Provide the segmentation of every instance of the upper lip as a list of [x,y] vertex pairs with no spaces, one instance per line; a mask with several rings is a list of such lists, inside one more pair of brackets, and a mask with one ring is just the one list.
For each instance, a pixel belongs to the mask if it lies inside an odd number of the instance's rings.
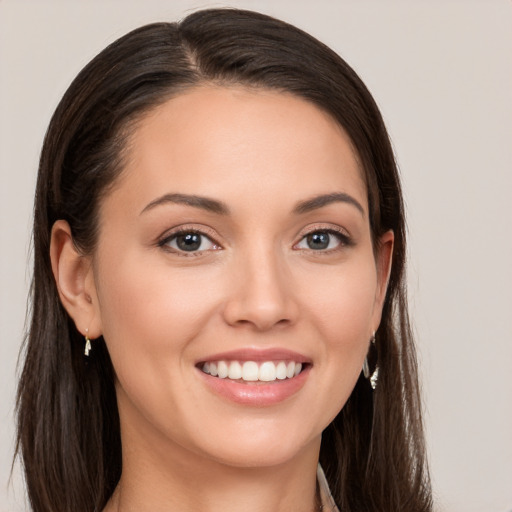
[[293,361],[297,363],[311,363],[311,359],[302,354],[288,349],[280,348],[261,349],[251,348],[242,348],[234,350],[222,352],[207,356],[199,360],[198,363],[223,360],[228,361],[252,361],[256,362],[269,361]]

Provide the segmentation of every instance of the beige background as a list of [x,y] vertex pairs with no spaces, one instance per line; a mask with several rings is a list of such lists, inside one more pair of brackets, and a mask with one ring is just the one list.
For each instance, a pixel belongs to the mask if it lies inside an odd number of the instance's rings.
[[512,510],[512,218],[510,199],[512,192],[512,3],[508,0],[380,0],[372,1],[326,0],[196,1],[0,0],[0,443],[0,512],[26,511],[19,469],[15,469],[12,484],[7,484],[13,447],[13,408],[16,360],[22,336],[30,270],[28,266],[32,199],[39,151],[49,117],[68,84],[83,65],[108,43],[136,26],[152,21],[177,19],[196,7],[231,5],[259,10],[293,22],[325,41],[349,61],[374,93],[386,119],[402,170],[409,216],[411,304],[419,342],[429,450],[438,511],[501,512]]

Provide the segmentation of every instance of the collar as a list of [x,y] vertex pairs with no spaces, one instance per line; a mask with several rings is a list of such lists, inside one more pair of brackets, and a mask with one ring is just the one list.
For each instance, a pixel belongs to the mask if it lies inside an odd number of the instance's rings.
[[334,500],[330,491],[328,483],[323,470],[320,464],[318,464],[317,471],[317,479],[319,487],[322,508],[321,509],[322,512],[340,512]]

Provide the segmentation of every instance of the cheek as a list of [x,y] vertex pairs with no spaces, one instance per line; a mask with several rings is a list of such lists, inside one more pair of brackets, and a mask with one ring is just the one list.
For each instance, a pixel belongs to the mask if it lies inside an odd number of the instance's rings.
[[370,256],[355,259],[351,262],[328,271],[320,269],[315,272],[309,272],[307,280],[302,286],[297,295],[302,298],[303,305],[302,309],[313,317],[316,325],[324,334],[324,338],[337,346],[344,344],[367,342],[371,334],[377,286],[377,278],[374,259]]
[[190,368],[195,359],[192,353],[193,341],[204,328],[215,309],[204,285],[204,271],[185,272],[170,268],[166,263],[150,262],[141,253],[127,251],[121,262],[104,256],[98,268],[97,275],[99,284],[98,293],[104,337],[117,377],[119,410],[128,424],[139,426],[149,420],[150,425],[158,425],[164,430],[168,428],[166,418],[181,414],[183,418],[191,416],[193,399],[187,401],[185,412],[181,406],[181,396],[190,396],[189,386]]
[[150,264],[143,258],[127,253],[121,262],[104,257],[97,273],[98,287],[98,294],[104,337],[113,361],[121,361],[126,358],[149,357],[157,359],[165,354],[180,352],[203,326],[210,306],[209,298],[204,285],[205,276],[201,275],[201,271],[190,273],[172,271],[164,264]]
[[367,351],[369,340],[373,329],[372,325],[377,285],[377,279],[374,260],[371,254],[333,272],[320,272],[310,276],[310,281],[315,283],[309,287],[309,292],[301,291],[301,295],[307,298],[307,303],[302,308],[310,324],[314,326],[319,339],[324,342],[318,348],[321,353],[320,364],[317,368],[321,374],[323,390],[321,394],[325,398],[320,408],[327,424],[336,416],[346,402],[352,391],[361,372],[362,364]]

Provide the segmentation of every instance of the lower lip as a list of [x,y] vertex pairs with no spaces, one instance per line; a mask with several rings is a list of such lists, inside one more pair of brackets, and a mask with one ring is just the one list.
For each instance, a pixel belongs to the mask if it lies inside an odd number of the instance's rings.
[[283,401],[297,393],[304,385],[308,377],[311,366],[308,365],[300,374],[290,379],[278,380],[270,382],[245,382],[215,377],[205,373],[198,369],[207,386],[215,393],[233,402],[240,404],[261,407],[273,405]]

